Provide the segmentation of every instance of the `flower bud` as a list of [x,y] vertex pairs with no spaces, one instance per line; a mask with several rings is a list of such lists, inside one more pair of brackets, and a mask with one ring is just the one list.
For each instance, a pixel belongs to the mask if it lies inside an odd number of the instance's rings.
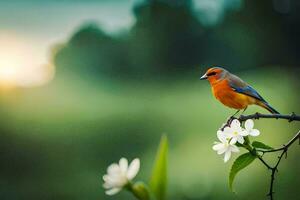
[[138,182],[134,183],[131,189],[131,190],[136,197],[140,200],[150,200],[150,194],[147,186],[142,182]]

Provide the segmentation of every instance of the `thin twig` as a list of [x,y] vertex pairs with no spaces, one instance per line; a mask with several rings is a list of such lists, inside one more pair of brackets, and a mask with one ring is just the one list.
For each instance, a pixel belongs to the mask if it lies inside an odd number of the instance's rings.
[[[256,154],[257,158],[270,170],[271,170],[271,178],[269,190],[268,196],[270,197],[270,200],[273,200],[274,198],[273,193],[274,195],[274,187],[275,175],[278,170],[278,167],[282,159],[282,158],[287,152],[289,148],[293,143],[299,139],[300,139],[300,131],[298,131],[295,135],[289,142],[284,145],[283,146],[283,147],[271,150],[263,150],[265,151],[260,150],[261,152],[266,153],[273,152],[282,151],[274,167],[272,167],[267,163],[265,161],[260,155]],[[256,151],[258,151],[257,148]]]
[[250,115],[242,115],[238,118],[240,122],[245,121],[248,119],[255,119],[266,118],[281,119],[285,119],[289,121],[289,122],[296,121],[300,121],[300,116],[295,114],[295,113],[290,114],[292,115],[273,114],[262,114],[257,112],[257,113]]
[[284,145],[280,148],[272,149],[268,150],[262,149],[257,148],[256,151],[264,153],[269,153],[273,152],[282,151],[286,149],[297,140],[300,139],[300,130],[288,143]]
[[268,196],[270,196],[270,199],[273,200],[274,189],[273,189],[275,177],[275,173],[278,171],[278,167],[282,159],[283,155],[285,155],[287,152],[289,148],[296,140],[300,138],[300,131],[298,131],[296,135],[286,144],[281,148],[279,148],[283,151],[282,152],[278,158],[278,160],[276,164],[271,170],[271,180],[269,192]]
[[271,170],[273,168],[267,163],[266,162],[261,156],[257,155],[256,155],[259,160],[269,169]]

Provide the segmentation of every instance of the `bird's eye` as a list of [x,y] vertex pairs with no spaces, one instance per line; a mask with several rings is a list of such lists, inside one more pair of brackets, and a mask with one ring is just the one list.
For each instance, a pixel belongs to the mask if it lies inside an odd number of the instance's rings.
[[216,72],[211,72],[206,75],[208,76],[213,76],[217,74]]

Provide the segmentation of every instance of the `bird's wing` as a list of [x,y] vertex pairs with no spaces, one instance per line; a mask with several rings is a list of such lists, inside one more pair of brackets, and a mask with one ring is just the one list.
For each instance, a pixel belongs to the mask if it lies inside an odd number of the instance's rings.
[[236,91],[237,92],[254,98],[261,101],[266,102],[260,94],[254,89],[238,77],[234,75],[231,74],[228,78],[229,83],[230,87]]

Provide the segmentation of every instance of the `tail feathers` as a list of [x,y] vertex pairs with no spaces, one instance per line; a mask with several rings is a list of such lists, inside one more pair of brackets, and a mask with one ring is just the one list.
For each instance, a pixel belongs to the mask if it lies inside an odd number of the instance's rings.
[[281,114],[279,112],[272,107],[266,102],[260,102],[259,105],[266,109],[273,114]]

